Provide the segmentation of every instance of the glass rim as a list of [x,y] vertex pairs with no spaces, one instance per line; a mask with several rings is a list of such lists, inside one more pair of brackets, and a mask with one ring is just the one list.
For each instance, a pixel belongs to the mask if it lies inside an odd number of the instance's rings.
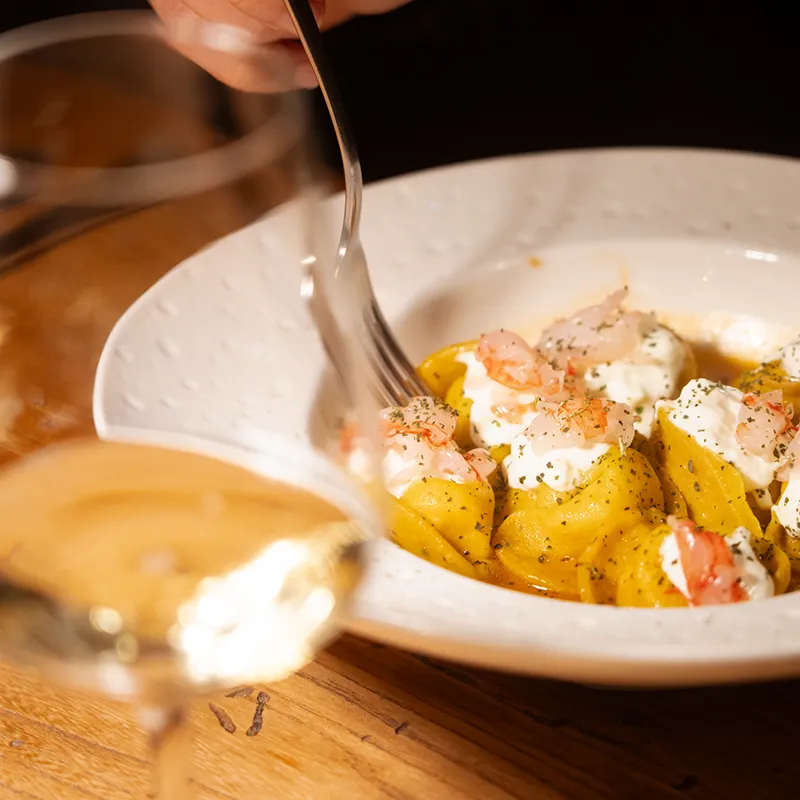
[[[196,454],[241,467],[255,475],[301,488],[321,498],[349,516],[366,531],[380,530],[382,526],[369,486],[358,482],[351,472],[342,469],[324,450],[310,441],[304,442],[254,424],[214,431],[188,428],[172,429],[157,427],[140,428],[128,425],[99,426],[95,438],[100,441],[163,448]],[[21,466],[40,455],[45,456],[50,449],[70,445],[72,440],[68,439],[40,449],[16,462]]]
[[70,15],[45,20],[0,33],[0,69],[15,58],[52,46],[85,40],[118,37],[149,39],[159,42],[191,61],[172,45],[199,45],[216,52],[254,58],[274,68],[282,89],[269,95],[279,99],[276,113],[243,136],[202,152],[147,164],[100,167],[43,164],[0,151],[0,199],[17,194],[36,197],[51,180],[67,180],[82,189],[68,200],[74,205],[95,205],[154,202],[200,193],[240,178],[256,167],[269,164],[301,140],[305,121],[305,103],[290,81],[294,70],[292,61],[275,50],[259,44],[248,32],[233,26],[210,22],[197,18],[185,18],[167,26],[153,11],[134,10],[130,11],[104,11]]

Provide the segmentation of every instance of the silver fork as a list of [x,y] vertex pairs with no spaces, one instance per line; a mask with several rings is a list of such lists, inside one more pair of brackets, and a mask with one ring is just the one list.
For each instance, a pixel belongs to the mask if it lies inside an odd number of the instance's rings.
[[[373,372],[374,391],[382,405],[405,405],[412,396],[430,394],[392,333],[380,309],[370,280],[366,258],[359,237],[363,179],[356,143],[318,26],[308,0],[284,0],[316,77],[332,120],[341,154],[345,180],[345,205],[343,226],[338,246],[336,268],[338,280],[353,280],[356,287],[366,332],[363,343]],[[309,271],[310,280],[305,288],[311,312],[328,354],[335,368],[342,369],[345,356],[339,328],[326,300],[321,293],[324,280],[318,280],[314,270],[319,266],[313,263]]]

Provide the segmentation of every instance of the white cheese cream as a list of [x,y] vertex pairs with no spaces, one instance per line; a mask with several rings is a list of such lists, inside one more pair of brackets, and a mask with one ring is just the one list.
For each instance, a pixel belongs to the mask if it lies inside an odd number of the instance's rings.
[[634,426],[636,431],[646,437],[650,436],[655,417],[655,404],[658,400],[675,397],[680,389],[679,382],[686,358],[686,348],[680,338],[669,329],[658,324],[647,334],[643,336],[641,342],[626,358],[589,368],[584,376],[585,383],[590,394],[627,404],[631,407],[638,418]]
[[[470,417],[472,439],[475,445],[487,448],[511,443],[517,435],[523,432],[536,416],[536,412],[532,407],[537,400],[537,394],[520,391],[505,386],[490,378],[485,368],[473,352],[466,352],[458,355],[457,360],[466,365],[466,373],[464,383],[464,396],[472,401]],[[503,413],[503,409],[512,409],[511,413]]]
[[503,462],[509,485],[518,489],[535,489],[539,484],[543,483],[556,491],[570,491],[580,485],[587,471],[615,445],[604,443],[589,444],[578,447],[555,448],[544,454],[534,453],[527,436],[520,434],[513,440],[510,453]]
[[[398,499],[402,496],[413,483],[425,477],[426,459],[420,453],[400,448],[387,448],[383,460],[383,472],[384,480],[387,490]],[[409,476],[409,468],[414,468],[411,472]],[[407,474],[405,478],[401,477],[403,473]]]
[[778,352],[776,359],[780,361],[781,367],[789,378],[800,380],[800,337],[781,348]]
[[[745,527],[739,527],[732,533],[724,537],[732,552],[734,565],[742,570],[741,585],[747,594],[749,600],[758,600],[774,596],[774,585],[771,576],[755,555],[750,544],[750,533]],[[686,598],[690,599],[686,575],[681,564],[677,540],[674,533],[670,533],[663,541],[660,548],[663,570],[669,580]]]
[[788,481],[784,490],[778,501],[773,508],[776,517],[781,524],[791,536],[800,537],[800,478],[795,478]]
[[697,379],[687,383],[676,401],[660,401],[655,407],[665,409],[669,420],[677,427],[691,436],[703,448],[716,454],[739,470],[743,477],[746,491],[752,491],[770,486],[780,465],[776,462],[768,462],[759,456],[746,450],[740,443],[736,435],[736,430],[743,394],[740,390],[704,379]]

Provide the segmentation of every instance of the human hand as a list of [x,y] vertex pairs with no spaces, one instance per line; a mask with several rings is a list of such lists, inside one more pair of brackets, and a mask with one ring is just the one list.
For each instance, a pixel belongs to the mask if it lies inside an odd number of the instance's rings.
[[[158,15],[167,22],[190,18],[234,26],[248,32],[258,43],[271,44],[287,54],[295,66],[295,86],[312,89],[316,84],[316,79],[297,38],[294,26],[282,0],[149,0]],[[252,91],[267,91],[274,87],[264,85],[264,78],[253,65],[231,56],[195,47],[181,47],[182,52],[220,80],[236,88]],[[384,13],[405,4],[410,0],[309,0],[322,30],[335,26],[355,16]]]

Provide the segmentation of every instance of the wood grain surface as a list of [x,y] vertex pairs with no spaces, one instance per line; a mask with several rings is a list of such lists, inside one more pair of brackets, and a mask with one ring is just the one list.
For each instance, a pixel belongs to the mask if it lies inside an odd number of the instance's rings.
[[[249,698],[213,697],[212,702],[227,712],[237,729],[227,733],[204,701],[197,703],[192,720],[196,731],[195,771],[199,798],[258,798],[328,800],[484,799],[605,800],[652,798],[790,798],[796,796],[794,721],[800,708],[797,684],[656,693],[614,692],[495,674],[446,665],[346,636],[299,674],[280,684],[256,688]],[[128,709],[47,687],[12,670],[0,670],[0,798],[83,798],[147,798],[149,770],[145,738]],[[246,736],[260,688],[268,693],[263,728],[257,736]]]
[[[197,702],[192,715],[196,738],[194,760],[199,799],[254,798],[276,800],[468,800],[574,800],[662,798],[772,798],[797,797],[795,721],[800,717],[800,684],[661,693],[614,692],[495,674],[440,663],[346,636],[300,673],[279,685],[257,687],[246,697],[215,696]],[[23,267],[0,278],[0,458],[13,458],[60,437],[91,429],[88,401],[97,356],[110,327],[127,306],[169,268],[211,240],[239,225],[240,207],[225,193],[188,199],[133,213],[34,257]],[[151,795],[147,741],[131,710],[107,700],[41,684],[34,678],[5,665],[0,668],[0,799],[55,800],[146,798]],[[260,691],[266,692],[261,731],[248,736]],[[0,232],[20,222],[19,212],[0,215]]]

